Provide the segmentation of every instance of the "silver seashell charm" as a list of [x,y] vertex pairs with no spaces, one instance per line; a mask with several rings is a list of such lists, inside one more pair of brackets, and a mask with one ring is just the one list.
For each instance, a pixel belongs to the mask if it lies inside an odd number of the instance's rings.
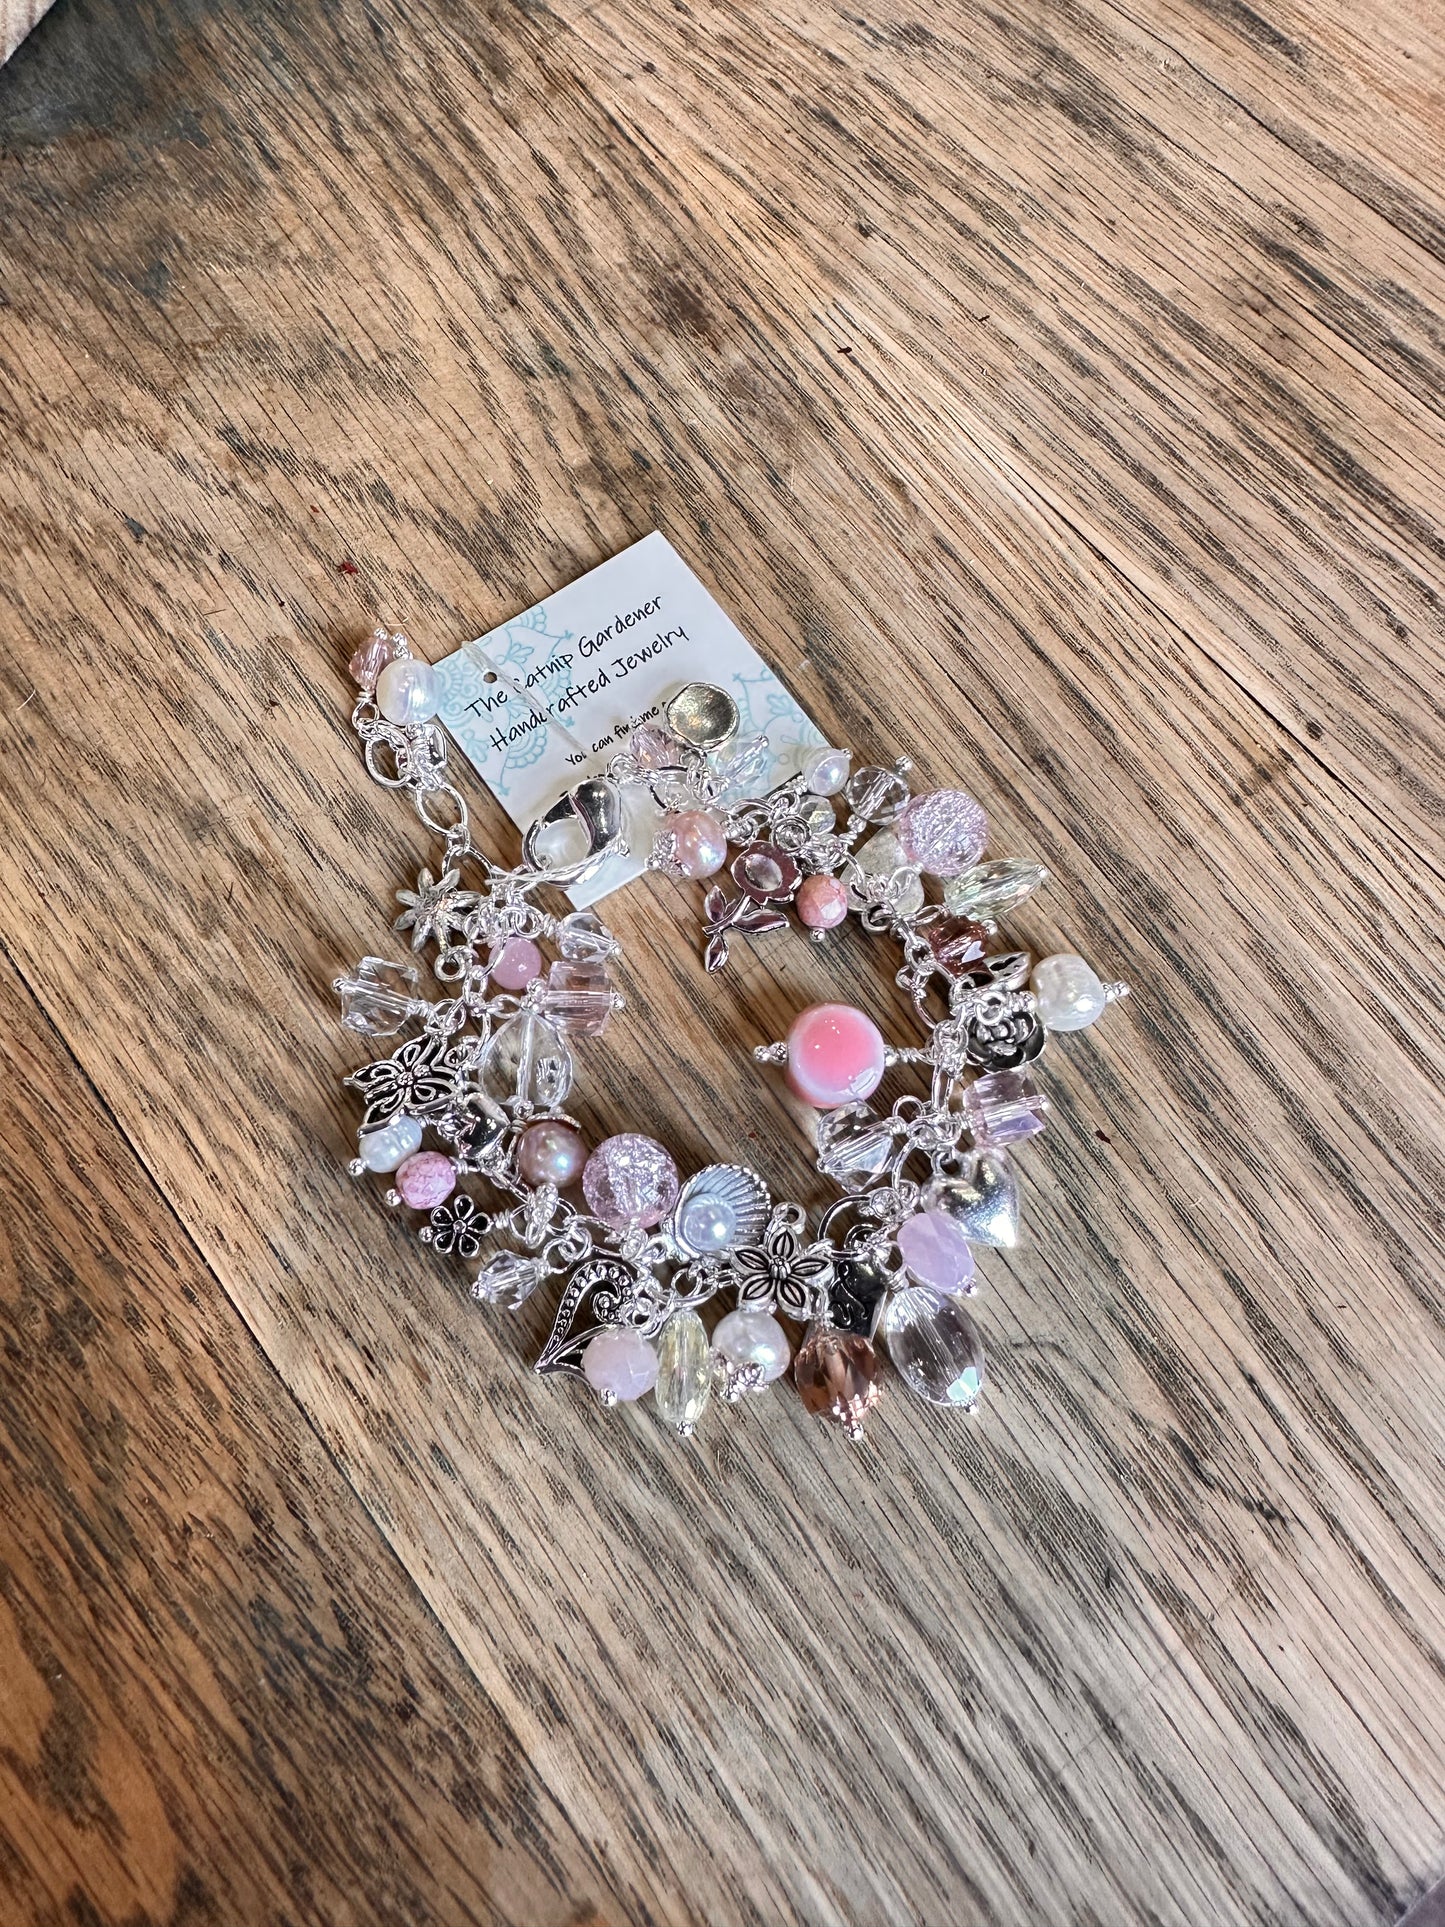
[[671,1229],[675,1243],[690,1257],[717,1256],[737,1246],[758,1244],[768,1223],[771,1207],[770,1193],[756,1173],[744,1167],[717,1164],[701,1169],[684,1187],[674,1212]]
[[972,1154],[963,1173],[955,1176],[936,1176],[927,1184],[923,1197],[924,1208],[944,1210],[959,1223],[969,1241],[999,1248],[1013,1248],[1018,1242],[1019,1192],[1017,1174],[1011,1161],[1003,1151],[982,1151]]

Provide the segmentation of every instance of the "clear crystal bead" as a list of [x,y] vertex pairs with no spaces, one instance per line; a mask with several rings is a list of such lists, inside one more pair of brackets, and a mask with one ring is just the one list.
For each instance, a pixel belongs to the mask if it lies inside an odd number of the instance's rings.
[[880,1321],[893,1363],[915,1394],[932,1404],[966,1410],[976,1403],[984,1379],[984,1353],[976,1325],[955,1298],[917,1284],[891,1294]]
[[711,765],[716,791],[715,800],[724,805],[744,797],[756,795],[771,766],[773,753],[768,737],[759,735],[743,739],[712,755]]
[[541,1261],[510,1251],[503,1251],[489,1260],[478,1273],[471,1286],[471,1295],[479,1301],[494,1305],[509,1299],[509,1309],[518,1309],[534,1291],[544,1275]]
[[856,815],[871,823],[886,824],[895,820],[909,800],[910,791],[907,781],[896,772],[876,766],[867,766],[854,773],[846,785],[845,794],[849,806]]
[[619,942],[596,913],[590,909],[571,912],[557,924],[557,943],[562,957],[572,962],[604,962],[620,951]]
[[572,1084],[573,1062],[569,1048],[555,1026],[533,1010],[523,1009],[503,1023],[490,1039],[482,1053],[477,1073],[484,1091],[496,1104],[545,1111],[553,1110],[563,1102]]
[[422,1006],[416,994],[419,984],[419,974],[414,968],[374,957],[363,958],[352,975],[336,980],[335,988],[340,996],[343,1026],[364,1035],[382,1037],[396,1035]]
[[691,1436],[708,1402],[712,1389],[713,1361],[706,1329],[695,1311],[685,1309],[674,1313],[662,1330],[658,1343],[659,1371],[653,1397],[660,1417],[683,1437]]
[[996,922],[1005,918],[1022,905],[1048,878],[1049,873],[1043,865],[1019,859],[1002,859],[973,866],[946,883],[943,892],[944,905],[952,914],[981,922]]

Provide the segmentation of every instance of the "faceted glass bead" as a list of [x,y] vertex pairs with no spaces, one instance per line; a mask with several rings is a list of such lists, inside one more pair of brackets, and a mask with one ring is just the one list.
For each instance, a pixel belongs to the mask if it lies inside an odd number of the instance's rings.
[[998,922],[1020,907],[1048,878],[1049,873],[1042,865],[1018,859],[1003,859],[972,866],[946,882],[943,893],[945,907],[956,915],[986,923]]
[[572,1083],[573,1062],[569,1048],[555,1026],[533,1010],[523,1009],[505,1021],[495,1032],[482,1052],[478,1074],[484,1091],[499,1106],[518,1102],[526,1108],[551,1112],[563,1102]]
[[504,1251],[497,1254],[485,1264],[474,1279],[471,1289],[472,1296],[480,1302],[496,1304],[508,1299],[510,1309],[518,1309],[530,1296],[543,1277],[543,1267],[539,1260],[511,1251]]
[[848,780],[845,791],[846,799],[853,813],[868,822],[881,825],[893,822],[909,800],[909,787],[905,779],[895,772],[876,766],[866,766],[858,771]]
[[393,637],[383,628],[378,627],[356,651],[349,660],[348,672],[361,688],[369,694],[374,691],[381,672],[397,655],[397,646]]
[[650,772],[681,765],[683,758],[682,746],[670,732],[656,723],[647,723],[634,730],[629,740],[629,749],[639,768]]
[[959,790],[941,789],[914,797],[897,818],[896,833],[907,862],[918,865],[926,874],[945,879],[952,878],[976,862],[987,840],[987,820],[981,806],[968,794]]
[[899,1252],[908,1271],[915,1280],[946,1295],[971,1292],[974,1287],[974,1259],[961,1224],[944,1210],[926,1210],[906,1219],[899,1227],[896,1235]]
[[683,1437],[691,1436],[710,1398],[713,1373],[711,1349],[705,1327],[695,1311],[683,1310],[674,1313],[664,1326],[657,1345],[659,1368],[653,1397],[660,1417]]
[[557,924],[557,944],[562,957],[573,962],[604,962],[619,952],[620,944],[598,915],[590,909],[571,912]]
[[805,1408],[812,1414],[833,1418],[855,1441],[862,1438],[866,1415],[877,1403],[882,1391],[876,1382],[877,1356],[872,1343],[864,1336],[815,1325],[794,1360],[794,1380]]
[[340,997],[343,1026],[364,1035],[382,1037],[397,1034],[416,1011],[419,974],[414,968],[374,957],[363,958],[352,976],[336,980],[335,987]]
[[923,933],[939,965],[953,975],[963,974],[982,958],[988,933],[980,923],[964,918],[948,916],[925,925]]
[[977,1328],[957,1299],[917,1284],[891,1295],[880,1323],[895,1367],[916,1394],[932,1404],[963,1410],[975,1405],[984,1379],[984,1353]]
[[551,966],[541,1008],[564,1034],[574,1036],[598,1036],[605,1030],[614,1009],[614,995],[606,965],[599,962],[586,962],[557,959]]
[[591,1340],[582,1353],[581,1364],[583,1376],[605,1402],[633,1402],[654,1388],[658,1378],[659,1360],[657,1349],[640,1333],[626,1327],[602,1331]]
[[773,752],[768,738],[763,735],[754,735],[731,744],[711,757],[716,800],[725,804],[756,794],[773,761]]
[[649,1228],[660,1222],[676,1202],[679,1188],[677,1167],[666,1148],[642,1134],[619,1134],[605,1140],[591,1153],[583,1172],[583,1191],[590,1210],[613,1229],[625,1229],[634,1225]]
[[1007,1070],[979,1076],[962,1094],[962,1103],[976,1144],[981,1147],[1001,1147],[1027,1138],[1044,1130],[1048,1101],[1021,1070]]

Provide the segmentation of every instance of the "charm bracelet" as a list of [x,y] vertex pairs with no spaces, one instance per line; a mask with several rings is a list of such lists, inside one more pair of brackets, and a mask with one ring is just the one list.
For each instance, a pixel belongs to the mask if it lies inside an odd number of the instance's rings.
[[[1127,986],[1104,982],[1081,956],[989,951],[996,924],[1046,880],[1046,870],[1025,860],[982,861],[988,824],[977,802],[957,789],[911,794],[907,762],[853,769],[849,751],[816,749],[789,780],[756,793],[773,760],[765,737],[738,738],[738,709],[723,689],[689,684],[611,760],[606,776],[581,781],[526,831],[520,864],[505,869],[472,844],[467,803],[450,781],[434,673],[400,635],[377,629],[350,662],[360,692],[352,717],[372,777],[407,794],[443,851],[397,899],[413,953],[431,946],[439,995],[424,995],[417,965],[367,957],[336,985],[348,1029],[401,1043],[346,1077],[365,1103],[352,1174],[386,1174],[388,1203],[414,1213],[418,1238],[441,1255],[476,1264],[471,1295],[516,1310],[549,1278],[561,1283],[555,1318],[535,1371],[580,1375],[607,1405],[651,1396],[664,1423],[688,1437],[713,1397],[729,1404],[761,1392],[790,1368],[803,1404],[858,1438],[881,1392],[877,1338],[910,1390],[934,1406],[971,1410],[984,1382],[984,1348],[964,1301],[975,1290],[974,1246],[1016,1243],[1019,1199],[1013,1147],[1042,1130],[1049,1104],[1029,1074],[1052,1034],[1088,1027]],[[567,1109],[577,1040],[599,1036],[621,1003],[610,973],[621,946],[592,909],[555,915],[534,901],[539,890],[578,885],[625,848],[623,791],[644,785],[663,814],[647,866],[679,879],[711,879],[704,901],[706,967],[721,969],[735,940],[786,927],[789,904],[816,940],[850,916],[902,946],[898,981],[909,996],[925,1041],[895,1049],[864,1010],[833,1002],[802,1010],[783,1041],[756,1050],[818,1114],[816,1166],[841,1192],[812,1227],[801,1204],[774,1201],[761,1175],[743,1163],[711,1163],[684,1181],[668,1148],[646,1135],[622,1131],[590,1149]],[[928,1087],[882,1111],[868,1101],[891,1066],[917,1067]],[[709,1334],[699,1312],[715,1297],[733,1301]],[[795,1353],[781,1319],[806,1328]],[[924,878],[940,882],[942,902],[928,899]]]

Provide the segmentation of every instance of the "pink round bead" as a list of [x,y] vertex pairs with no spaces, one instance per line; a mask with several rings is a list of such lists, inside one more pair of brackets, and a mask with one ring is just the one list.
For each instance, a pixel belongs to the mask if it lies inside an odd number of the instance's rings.
[[956,1220],[943,1211],[933,1210],[915,1214],[900,1225],[897,1234],[898,1249],[908,1272],[919,1282],[947,1295],[965,1294],[973,1290],[974,1258],[963,1229]]
[[589,1342],[582,1354],[581,1363],[583,1375],[601,1397],[618,1402],[633,1402],[655,1387],[659,1371],[658,1351],[641,1333],[628,1329],[612,1329],[601,1332]]
[[617,1134],[602,1141],[588,1159],[583,1172],[583,1192],[590,1209],[608,1225],[621,1230],[633,1225],[649,1228],[660,1222],[677,1201],[679,1186],[677,1166],[663,1145],[641,1134]]
[[987,840],[987,819],[980,805],[970,795],[958,790],[941,789],[912,798],[898,817],[893,829],[906,861],[933,877],[950,878],[973,866],[982,854]]
[[866,1098],[877,1088],[885,1070],[885,1044],[877,1025],[859,1009],[841,1004],[822,1004],[807,1008],[795,1019],[787,1038],[787,1081],[794,1094],[821,1109],[831,1109]]
[[537,944],[528,938],[513,936],[490,948],[487,967],[495,984],[503,991],[522,992],[542,972],[543,956]]
[[834,877],[818,874],[805,878],[798,890],[796,904],[801,921],[809,928],[823,930],[834,928],[845,920],[849,908],[846,887]]
[[587,1155],[581,1132],[561,1119],[543,1119],[530,1124],[520,1137],[517,1150],[518,1169],[524,1180],[532,1186],[550,1182],[561,1188],[573,1182],[582,1170]]
[[417,1210],[430,1210],[446,1201],[455,1188],[457,1182],[455,1168],[450,1158],[440,1152],[424,1151],[413,1155],[402,1163],[396,1173],[396,1187],[406,1205]]
[[682,812],[671,819],[668,827],[673,837],[676,861],[685,876],[691,879],[701,879],[719,872],[726,860],[728,845],[723,823],[717,815],[706,811]]

